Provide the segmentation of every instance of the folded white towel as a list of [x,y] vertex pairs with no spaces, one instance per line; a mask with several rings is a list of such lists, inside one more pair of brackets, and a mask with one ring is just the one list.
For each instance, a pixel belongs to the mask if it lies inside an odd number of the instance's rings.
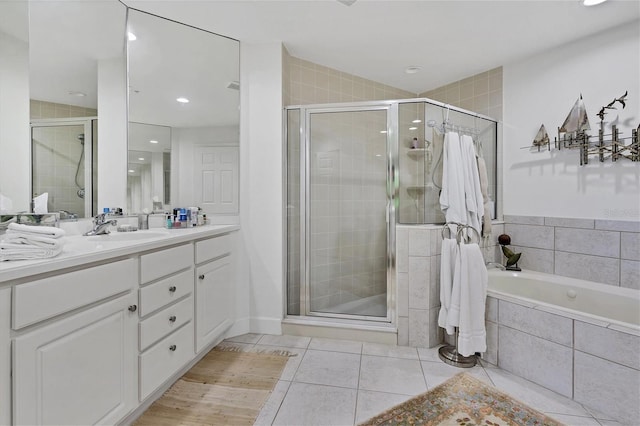
[[46,226],[31,226],[22,224],[12,223],[8,227],[7,233],[13,232],[12,231],[38,235],[53,238],[59,238],[65,235],[65,230],[56,227]]
[[30,245],[50,249],[55,249],[62,248],[66,242],[64,238],[52,238],[41,236],[38,234],[31,234],[19,232],[12,232],[10,233],[6,233],[3,241],[7,243]]
[[26,244],[4,242],[0,242],[0,261],[23,260],[41,259],[54,257],[58,255],[62,252],[62,247],[54,249],[49,249]]

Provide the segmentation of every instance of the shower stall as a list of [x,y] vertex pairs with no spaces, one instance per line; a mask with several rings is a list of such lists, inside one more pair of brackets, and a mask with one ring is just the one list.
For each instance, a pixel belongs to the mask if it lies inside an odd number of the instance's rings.
[[77,118],[31,120],[31,175],[32,197],[48,193],[47,212],[61,212],[61,218],[78,218],[91,217],[97,213],[97,168],[93,166],[97,163],[97,117],[81,117]]
[[496,200],[496,156],[497,122],[490,118],[424,98],[417,99],[339,104],[294,106],[285,108],[285,151],[287,316],[292,317],[327,317],[383,323],[394,322],[396,285],[395,254],[395,232],[397,224],[436,224],[444,221],[438,202],[442,179],[442,146],[446,130],[473,135],[479,155],[484,157],[488,169],[490,199]]

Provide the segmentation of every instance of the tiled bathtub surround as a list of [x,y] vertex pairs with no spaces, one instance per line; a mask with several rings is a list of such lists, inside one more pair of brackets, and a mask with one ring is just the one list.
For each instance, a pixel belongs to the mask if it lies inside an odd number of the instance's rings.
[[632,330],[625,332],[607,328],[605,324],[593,324],[543,311],[525,305],[488,297],[486,316],[488,351],[482,356],[486,361],[574,400],[586,406],[609,415],[624,424],[636,424],[640,414],[637,402],[640,398],[640,359],[637,354],[640,349],[640,335]]
[[[440,257],[442,234],[442,225],[397,225],[396,230],[397,307],[398,345],[418,347],[433,347],[443,341],[443,331],[438,326],[437,321],[440,305]],[[495,261],[497,235],[503,234],[503,225],[494,223],[490,245],[482,248],[485,261]]]
[[504,216],[505,232],[511,236],[512,250],[523,253],[519,264],[521,268],[630,288],[640,289],[640,222],[527,216]]

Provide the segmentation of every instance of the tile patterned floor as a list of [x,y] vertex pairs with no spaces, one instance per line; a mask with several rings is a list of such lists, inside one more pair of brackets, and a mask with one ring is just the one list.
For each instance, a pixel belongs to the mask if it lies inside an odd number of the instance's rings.
[[621,426],[620,424],[569,399],[484,362],[470,369],[460,369],[445,364],[438,359],[437,349],[415,348],[308,337],[248,334],[225,340],[222,344],[239,348],[243,351],[255,351],[269,349],[284,349],[299,355],[290,358],[272,394],[257,418],[255,425],[354,425],[412,397],[431,389],[461,371],[465,371],[536,409],[568,425],[583,426]]

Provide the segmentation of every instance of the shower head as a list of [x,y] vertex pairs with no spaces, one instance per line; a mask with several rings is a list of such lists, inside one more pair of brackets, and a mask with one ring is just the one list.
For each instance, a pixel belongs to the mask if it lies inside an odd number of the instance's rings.
[[84,133],[80,133],[82,134],[78,134],[77,138],[80,142],[80,143],[84,145],[84,141],[85,137]]

